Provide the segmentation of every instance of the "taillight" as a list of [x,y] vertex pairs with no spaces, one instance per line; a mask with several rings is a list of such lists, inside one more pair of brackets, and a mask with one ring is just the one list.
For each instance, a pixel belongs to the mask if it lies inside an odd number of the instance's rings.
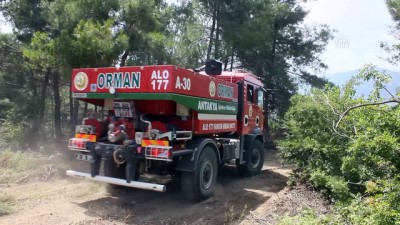
[[160,160],[171,161],[171,151],[172,147],[170,146],[160,146],[150,145],[145,148],[145,155],[147,159],[153,159]]
[[86,144],[88,141],[88,139],[77,138],[74,138],[70,139],[68,143],[68,147],[73,150],[86,150]]

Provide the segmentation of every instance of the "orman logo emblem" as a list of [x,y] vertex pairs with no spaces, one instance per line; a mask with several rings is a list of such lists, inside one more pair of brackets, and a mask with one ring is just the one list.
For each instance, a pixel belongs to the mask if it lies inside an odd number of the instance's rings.
[[252,105],[249,105],[249,116],[252,117],[253,111]]
[[86,89],[88,85],[89,81],[88,83],[88,78],[87,74],[83,72],[80,72],[75,76],[74,81],[74,85],[77,90],[82,91]]
[[209,85],[209,93],[211,97],[214,97],[216,93],[216,86],[214,82],[215,81],[211,81]]

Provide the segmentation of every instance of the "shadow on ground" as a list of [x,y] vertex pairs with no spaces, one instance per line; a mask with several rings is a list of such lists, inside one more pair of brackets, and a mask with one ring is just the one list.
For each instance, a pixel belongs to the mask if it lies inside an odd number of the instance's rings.
[[[123,192],[117,196],[107,196],[97,199],[77,204],[86,209],[86,214],[93,217],[98,217],[110,220],[132,224],[230,224],[243,219],[247,214],[269,199],[272,195],[283,189],[286,185],[287,177],[270,169],[264,168],[259,175],[251,177],[239,177],[234,166],[219,167],[218,182],[214,196],[202,202],[198,203],[189,202],[184,199],[181,193],[179,179],[174,179],[167,183],[167,193],[162,193],[136,189],[131,189],[127,192]],[[267,157],[266,164],[273,158]],[[274,155],[274,152],[268,152],[267,155]]]

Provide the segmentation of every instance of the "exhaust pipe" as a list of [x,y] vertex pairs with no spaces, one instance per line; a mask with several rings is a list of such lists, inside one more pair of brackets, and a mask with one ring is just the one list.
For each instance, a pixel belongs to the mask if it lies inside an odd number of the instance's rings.
[[144,114],[141,114],[140,116],[140,120],[144,123],[148,124],[147,132],[148,132],[152,129],[151,122],[147,120],[144,119]]
[[148,190],[151,190],[159,192],[165,192],[166,190],[166,186],[164,185],[149,183],[134,181],[129,182],[131,183],[127,183],[126,180],[122,179],[115,178],[102,176],[96,175],[98,176],[93,177],[88,173],[84,173],[76,171],[71,170],[67,170],[66,173],[69,176],[81,178],[86,178],[86,179],[100,182],[107,183],[124,186]]

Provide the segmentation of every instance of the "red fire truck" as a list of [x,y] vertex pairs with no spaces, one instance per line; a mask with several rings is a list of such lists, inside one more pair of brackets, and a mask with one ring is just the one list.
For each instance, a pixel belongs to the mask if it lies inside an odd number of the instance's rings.
[[70,139],[68,146],[70,150],[75,152],[75,158],[90,161],[91,173],[86,173],[70,170],[66,171],[68,175],[119,185],[164,192],[167,188],[164,184],[142,181],[141,175],[163,172],[180,178],[182,191],[188,199],[201,200],[211,196],[215,188],[217,180],[218,166],[234,160],[240,173],[251,175],[259,173],[263,166],[264,159],[263,142],[263,134],[266,109],[266,92],[261,81],[257,77],[245,70],[235,70],[231,72],[221,72],[222,66],[220,62],[213,60],[206,63],[205,70],[200,72],[181,68],[173,65],[137,66],[74,69],[72,74],[71,89],[74,98],[101,107],[108,114],[101,120],[89,117],[84,119],[81,125],[77,125],[75,137]]

